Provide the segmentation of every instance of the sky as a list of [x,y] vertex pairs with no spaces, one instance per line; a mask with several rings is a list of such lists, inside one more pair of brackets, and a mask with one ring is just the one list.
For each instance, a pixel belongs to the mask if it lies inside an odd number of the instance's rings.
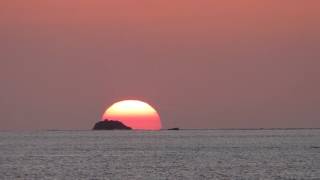
[[0,8],[0,130],[76,129],[91,129],[95,122],[99,121],[106,108],[117,101],[125,99],[139,99],[148,102],[159,112],[164,128],[178,127],[192,129],[205,128],[299,128],[320,127],[320,1],[316,0],[303,1],[299,0],[236,0],[224,1],[202,0],[104,0],[1,0]]

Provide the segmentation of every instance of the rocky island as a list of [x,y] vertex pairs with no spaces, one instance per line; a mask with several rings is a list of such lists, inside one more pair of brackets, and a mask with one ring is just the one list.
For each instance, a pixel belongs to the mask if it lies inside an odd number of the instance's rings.
[[94,126],[93,129],[94,130],[131,130],[132,128],[125,125],[122,122],[113,120],[109,120],[105,119],[107,120],[97,122]]

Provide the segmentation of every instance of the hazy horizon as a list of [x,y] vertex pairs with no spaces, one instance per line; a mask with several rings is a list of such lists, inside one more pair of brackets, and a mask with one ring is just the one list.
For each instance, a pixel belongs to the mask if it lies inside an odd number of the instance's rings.
[[196,1],[190,0],[133,1],[127,0],[92,1],[78,0],[19,1],[5,0],[0,2],[0,130],[77,129],[90,129],[102,116],[107,107],[120,100],[129,99],[138,99],[150,103],[159,113],[162,121],[163,129],[178,127],[184,129],[259,128],[320,128],[320,20],[320,1],[285,1],[265,0],[261,1],[247,0],[220,2],[205,0]]

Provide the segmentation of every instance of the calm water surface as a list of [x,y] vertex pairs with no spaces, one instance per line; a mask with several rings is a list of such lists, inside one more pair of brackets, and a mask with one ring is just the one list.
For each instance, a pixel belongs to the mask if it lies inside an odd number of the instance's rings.
[[194,180],[201,179],[320,179],[320,130],[185,130],[181,131],[160,131],[156,132],[140,131],[50,131],[28,132],[0,132],[0,179],[184,179],[190,179]]

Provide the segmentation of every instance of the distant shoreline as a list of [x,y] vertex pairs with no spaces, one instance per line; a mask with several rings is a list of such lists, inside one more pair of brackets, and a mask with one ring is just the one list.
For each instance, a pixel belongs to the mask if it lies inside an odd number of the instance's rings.
[[320,128],[215,128],[211,129],[179,129],[182,130],[305,130],[320,129]]
[[[223,130],[232,131],[242,130],[251,131],[276,130],[320,130],[320,128],[221,128],[203,129],[181,129],[181,128],[177,131],[219,131]],[[33,130],[0,130],[0,132],[26,132],[45,131],[53,131],[51,132],[58,131],[93,131],[90,129],[37,129]],[[156,131],[154,132],[161,131],[173,131],[171,130],[166,129],[154,130],[133,130],[135,129],[129,131],[137,132],[140,131],[151,132]],[[123,131],[125,132],[129,130],[108,130],[111,131]],[[104,132],[103,130],[100,132]]]

